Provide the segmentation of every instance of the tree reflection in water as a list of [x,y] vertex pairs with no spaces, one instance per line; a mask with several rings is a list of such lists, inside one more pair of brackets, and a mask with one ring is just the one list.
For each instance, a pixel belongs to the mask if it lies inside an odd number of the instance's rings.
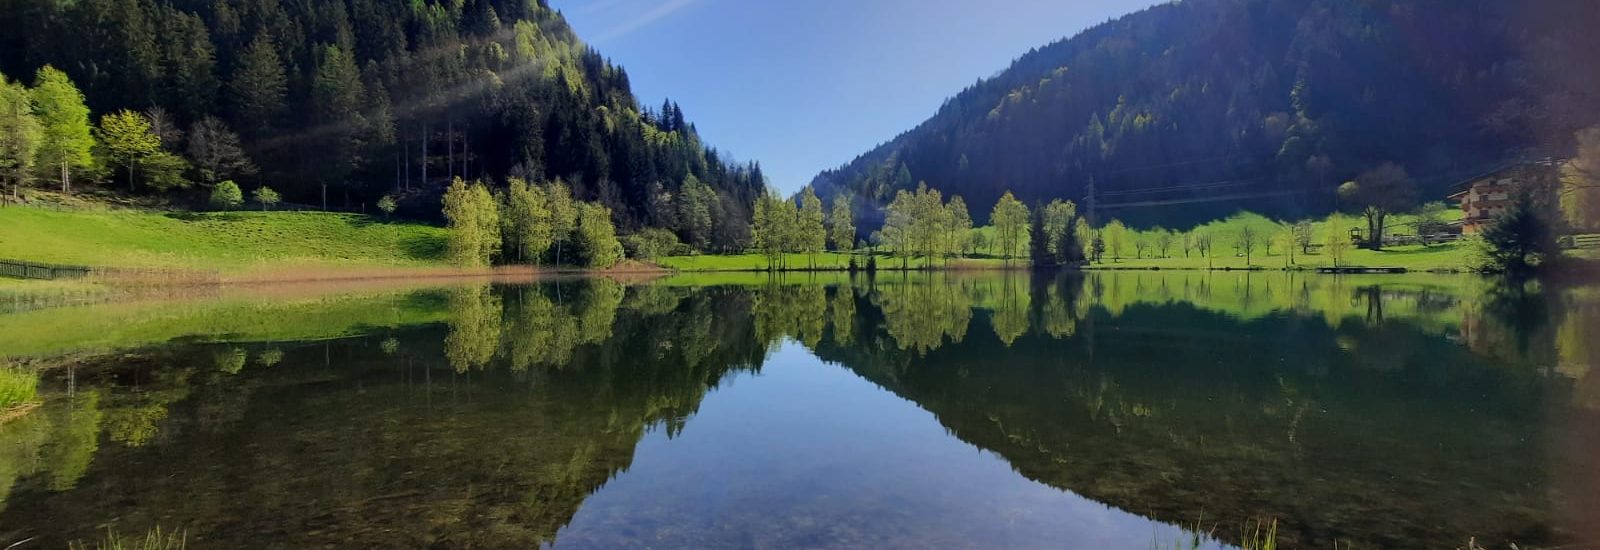
[[737,372],[757,372],[775,345],[790,340],[931,412],[956,437],[1000,455],[1022,476],[1163,522],[1278,518],[1284,542],[1301,546],[1440,546],[1478,535],[1480,542],[1556,543],[1576,537],[1599,489],[1592,478],[1596,446],[1573,434],[1594,426],[1600,388],[1595,371],[1600,292],[1586,288],[1523,287],[1510,291],[1465,277],[1345,278],[1272,273],[1134,273],[1089,274],[947,273],[860,277],[827,282],[774,278],[718,286],[634,285],[599,279],[521,286],[470,285],[378,301],[404,304],[416,322],[286,341],[236,340],[221,332],[79,360],[70,394],[63,374],[47,379],[48,401],[40,412],[0,428],[0,537],[51,544],[95,536],[109,518],[134,530],[175,520],[207,545],[245,544],[266,536],[290,545],[499,546],[548,544],[589,495],[629,468],[636,444],[652,429],[679,435],[709,391]]

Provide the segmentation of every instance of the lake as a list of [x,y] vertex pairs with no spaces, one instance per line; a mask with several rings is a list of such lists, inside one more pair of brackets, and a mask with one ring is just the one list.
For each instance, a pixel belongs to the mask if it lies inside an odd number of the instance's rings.
[[0,546],[31,538],[25,548],[57,548],[116,532],[138,537],[154,527],[183,531],[191,547],[694,548],[1246,548],[1269,536],[1290,548],[1457,548],[1468,544],[1591,547],[1600,534],[1600,288],[1498,284],[1462,275],[1335,276],[1261,272],[1115,272],[1039,274],[993,273],[688,275],[647,282],[576,279],[517,284],[461,282],[441,287],[242,289],[195,296],[13,311],[0,317],[0,355],[42,370],[40,409],[0,426]]

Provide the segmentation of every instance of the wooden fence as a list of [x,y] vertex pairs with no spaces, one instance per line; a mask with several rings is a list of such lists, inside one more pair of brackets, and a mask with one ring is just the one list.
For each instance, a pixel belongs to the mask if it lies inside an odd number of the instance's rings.
[[98,282],[115,284],[121,286],[154,286],[218,284],[221,276],[217,271],[150,268],[97,267],[49,264],[16,260],[0,259],[0,277],[50,280],[87,278],[92,277]]
[[48,280],[82,278],[91,274],[94,269],[84,266],[76,266],[47,264],[0,259],[0,276],[28,279],[44,279]]

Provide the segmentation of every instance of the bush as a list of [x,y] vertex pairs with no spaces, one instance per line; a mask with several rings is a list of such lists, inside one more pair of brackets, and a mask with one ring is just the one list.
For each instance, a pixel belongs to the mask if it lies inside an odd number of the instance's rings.
[[210,203],[212,207],[218,210],[231,210],[236,209],[243,204],[244,200],[242,192],[236,183],[229,180],[220,183],[213,189],[210,198]]
[[693,250],[689,247],[681,243],[675,234],[668,230],[660,228],[647,228],[625,238],[623,242],[629,257],[641,260],[653,260],[660,257],[686,254]]
[[398,205],[396,199],[391,195],[385,195],[379,199],[376,206],[386,217],[392,215],[397,209]]

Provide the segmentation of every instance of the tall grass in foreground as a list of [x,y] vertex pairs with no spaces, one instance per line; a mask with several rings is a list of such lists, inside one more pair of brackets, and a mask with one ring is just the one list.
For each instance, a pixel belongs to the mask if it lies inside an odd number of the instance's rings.
[[32,402],[36,396],[39,377],[35,371],[21,367],[12,366],[4,362],[0,362],[0,412],[21,405]]
[[80,541],[69,544],[69,550],[183,550],[186,546],[187,532],[179,531],[165,531],[158,525],[146,533],[143,538],[126,538],[107,526],[106,536],[101,539],[94,541],[92,545]]
[[[1241,526],[1238,548],[1242,550],[1277,550],[1277,523],[1276,519],[1266,520],[1250,520]],[[1203,527],[1203,521],[1198,521],[1191,527],[1184,527],[1189,532],[1184,536],[1168,544],[1156,538],[1151,543],[1152,550],[1196,550],[1220,545],[1221,541],[1215,538],[1215,527],[1208,530]]]

